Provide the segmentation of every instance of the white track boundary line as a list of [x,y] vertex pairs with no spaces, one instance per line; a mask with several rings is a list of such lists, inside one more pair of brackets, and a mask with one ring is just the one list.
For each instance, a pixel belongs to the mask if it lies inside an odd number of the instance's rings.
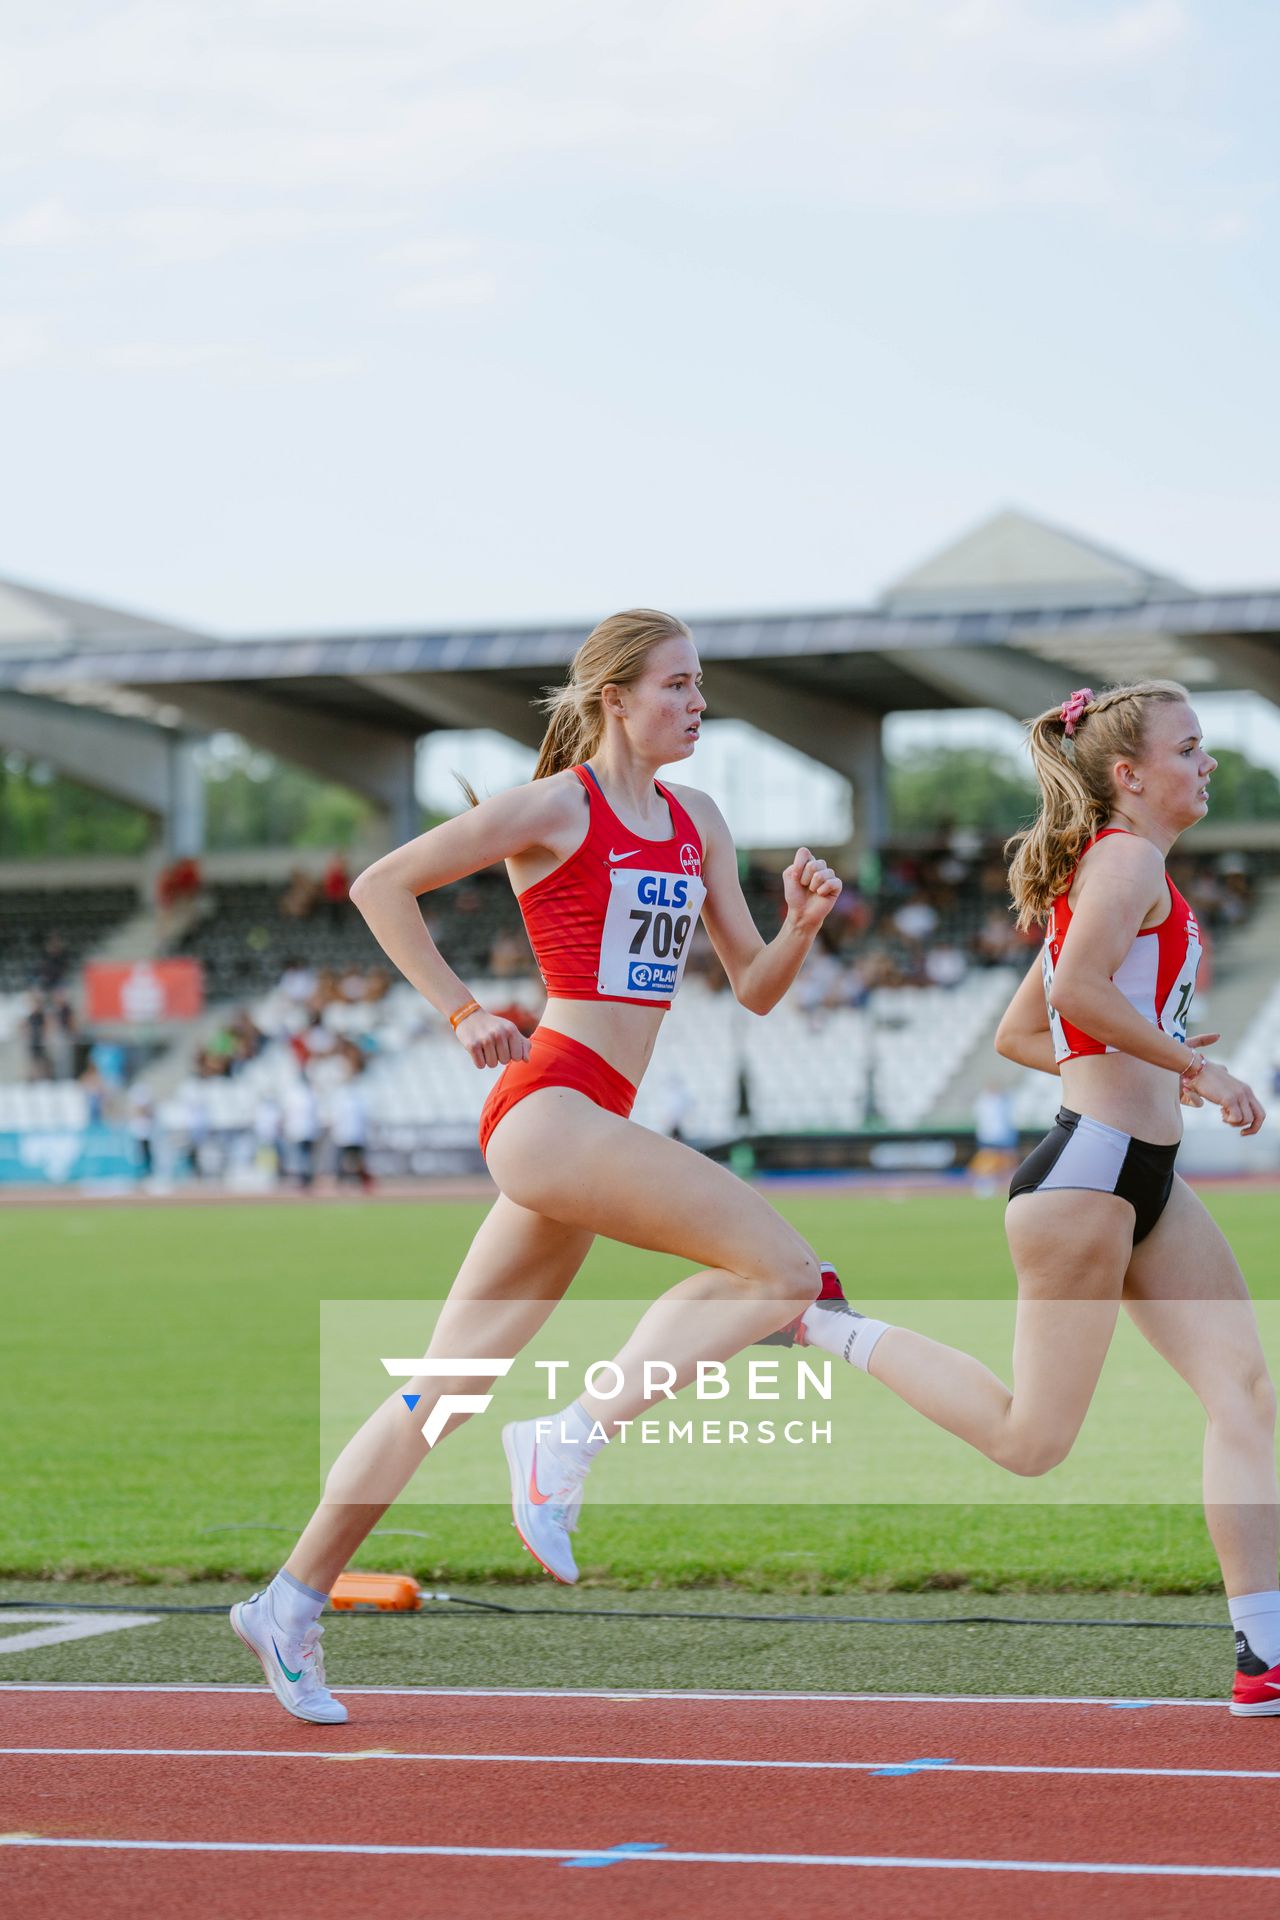
[[[913,1767],[916,1763],[899,1757],[860,1762],[816,1760],[635,1755],[316,1749],[269,1749],[30,1746],[0,1746],[0,1757],[211,1758],[442,1763],[494,1763],[518,1765],[574,1765],[872,1773]],[[953,1774],[1039,1776],[1098,1776],[1145,1779],[1280,1780],[1280,1770],[975,1763],[922,1763],[919,1770],[942,1776]]]
[[[617,1865],[684,1864],[782,1866],[817,1866],[1051,1874],[1280,1880],[1280,1868],[1087,1861],[1045,1861],[922,1856],[664,1851],[618,1857]],[[598,1857],[609,1848],[532,1848],[430,1845],[412,1845],[51,1838],[21,1834],[0,1834],[0,1846],[31,1848],[338,1857],[444,1857],[466,1859],[535,1859],[565,1861]]]
[[135,1628],[147,1624],[157,1624],[162,1616],[143,1612],[114,1614],[86,1619],[63,1609],[7,1611],[0,1602],[0,1627],[17,1627],[18,1631],[0,1636],[0,1657],[31,1651]]
[[[1069,1705],[1115,1707],[1120,1697],[1128,1705],[1131,1697],[1096,1696],[831,1693],[613,1689],[341,1686],[336,1690],[342,1697],[474,1699],[576,1699],[612,1702],[715,1702],[829,1704],[940,1704],[950,1706],[978,1706]],[[199,1683],[93,1683],[0,1681],[0,1690],[61,1694],[81,1693],[266,1695],[262,1685]],[[1142,1706],[1226,1710],[1226,1697],[1212,1700],[1151,1696],[1143,1698]]]

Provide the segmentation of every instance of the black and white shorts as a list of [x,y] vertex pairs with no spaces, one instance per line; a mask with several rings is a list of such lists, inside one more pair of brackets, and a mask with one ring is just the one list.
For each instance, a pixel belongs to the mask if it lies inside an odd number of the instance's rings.
[[1030,1192],[1078,1189],[1113,1193],[1129,1202],[1135,1210],[1134,1246],[1144,1239],[1156,1225],[1170,1197],[1178,1146],[1145,1143],[1118,1129],[1062,1107],[1050,1132],[1037,1145],[1016,1170],[1009,1189],[1009,1199]]

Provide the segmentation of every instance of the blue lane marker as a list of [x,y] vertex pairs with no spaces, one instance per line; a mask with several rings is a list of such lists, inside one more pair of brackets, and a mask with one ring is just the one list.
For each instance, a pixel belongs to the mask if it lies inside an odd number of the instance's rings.
[[953,1758],[923,1757],[902,1764],[872,1770],[872,1777],[900,1777],[910,1775],[921,1771],[942,1768],[956,1763]]
[[665,1843],[638,1843],[621,1843],[612,1848],[595,1853],[582,1855],[562,1862],[563,1866],[574,1868],[589,1868],[604,1867],[623,1862],[629,1858],[665,1850]]
[[411,1412],[418,1403],[421,1397],[419,1394],[405,1392],[400,1395]]
[[1153,1706],[1154,1702],[1142,1700],[1130,1700],[1128,1701],[1115,1701],[1107,1703],[1112,1710],[1133,1710],[1147,1708]]

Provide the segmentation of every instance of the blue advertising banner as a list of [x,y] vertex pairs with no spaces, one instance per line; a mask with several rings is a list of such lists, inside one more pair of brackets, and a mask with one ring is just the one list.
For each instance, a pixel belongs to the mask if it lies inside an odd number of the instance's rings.
[[0,1131],[0,1183],[61,1185],[84,1180],[117,1180],[137,1177],[141,1169],[135,1142],[127,1130],[117,1127],[98,1126],[85,1129],[45,1129],[20,1132]]

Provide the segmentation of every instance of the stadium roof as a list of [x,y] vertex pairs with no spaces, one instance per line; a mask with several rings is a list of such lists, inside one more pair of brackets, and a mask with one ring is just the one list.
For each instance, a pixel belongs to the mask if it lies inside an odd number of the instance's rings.
[[[1064,672],[1112,680],[1131,675],[1169,675],[1195,688],[1255,688],[1280,699],[1280,590],[1205,594],[1081,538],[1016,512],[999,513],[905,575],[872,608],[705,618],[695,623],[703,656],[842,695],[878,711],[989,703],[1019,711],[1021,674],[982,672],[966,682],[962,657],[974,649],[1048,663]],[[275,686],[295,701],[422,731],[427,715],[397,699],[393,682],[405,675],[502,675],[505,685],[535,691],[566,663],[587,629],[569,626],[356,632],[229,640],[16,583],[0,582],[0,687],[84,701],[85,684],[138,689],[181,706],[180,688],[197,684]]]
[[[1027,716],[1057,701],[1073,685],[1147,677],[1174,677],[1195,690],[1255,690],[1280,705],[1280,589],[1206,594],[1072,533],[1013,511],[1003,510],[911,570],[869,608],[711,617],[694,622],[714,716],[742,718],[857,780],[873,754],[880,717],[890,712],[969,706]],[[542,733],[535,697],[560,675],[587,628],[567,626],[394,631],[225,639],[21,585],[0,582],[0,738],[14,746],[24,706],[33,739],[69,706],[190,731],[233,731],[333,778],[398,752],[432,728],[487,726],[533,745]]]

